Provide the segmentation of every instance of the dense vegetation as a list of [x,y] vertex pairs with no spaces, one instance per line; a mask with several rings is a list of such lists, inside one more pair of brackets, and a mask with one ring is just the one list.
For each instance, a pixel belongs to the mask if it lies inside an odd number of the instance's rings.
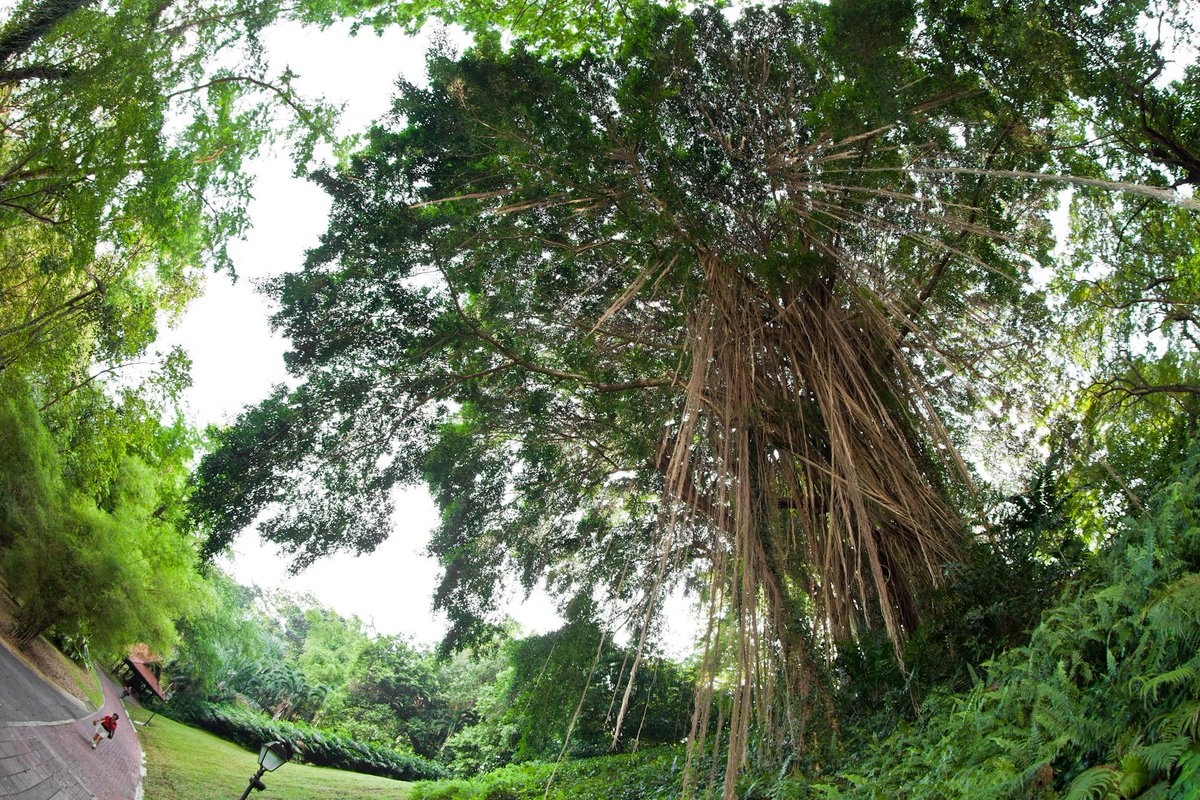
[[[50,633],[110,658],[137,640],[172,656],[172,713],[248,745],[267,735],[308,742],[310,761],[399,777],[458,777],[415,789],[425,797],[1067,797],[1200,796],[1200,542],[1197,538],[1200,257],[1200,66],[1193,62],[1199,8],[1190,0],[802,1],[724,10],[702,5],[303,0],[289,5],[198,0],[22,0],[0,27],[0,570],[18,605],[17,642]],[[248,159],[278,140],[333,202],[328,231],[300,269],[269,282],[293,378],[225,428],[197,433],[178,409],[189,378],[186,352],[156,353],[156,334],[200,291],[206,270],[233,270],[225,245],[247,228]],[[434,603],[452,623],[438,653],[371,631],[310,599],[261,596],[228,580],[210,561],[252,523],[303,567],[334,551],[369,552],[389,534],[396,486],[428,484],[442,512],[429,549],[444,567]],[[427,85],[400,84],[393,111],[358,140],[333,141],[334,108],[293,91],[294,74],[269,72],[260,39],[273,24],[415,27],[432,17],[464,25],[477,38],[465,53],[434,47]],[[705,607],[704,636],[683,663],[657,656],[664,598],[683,587]],[[501,600],[509,583],[550,588],[566,620],[559,632],[523,637],[505,622]]]
[[[247,746],[274,738],[299,743],[306,762],[408,780],[451,774],[468,775],[516,761],[607,753],[613,733],[612,688],[634,654],[613,644],[611,635],[585,618],[573,621],[556,633],[522,638],[502,634],[485,648],[444,659],[399,637],[374,634],[355,618],[345,618],[307,598],[261,595],[216,574],[217,601],[181,627],[182,641],[169,668],[173,697],[154,709]],[[639,682],[635,700],[640,717],[627,722],[632,747],[677,743],[685,734],[691,707],[692,674],[669,660],[656,658]]]
[[[236,797],[244,790],[255,759],[254,753],[199,729],[181,724],[160,716],[155,716],[148,727],[139,727],[139,741],[146,754],[145,796],[165,800],[189,800],[202,797]],[[409,795],[409,784],[389,779],[308,765],[291,764],[285,769],[278,770],[263,779],[271,796],[285,800],[360,800],[367,798],[402,800]],[[135,723],[147,721],[151,714],[144,709],[133,708],[130,715]]]

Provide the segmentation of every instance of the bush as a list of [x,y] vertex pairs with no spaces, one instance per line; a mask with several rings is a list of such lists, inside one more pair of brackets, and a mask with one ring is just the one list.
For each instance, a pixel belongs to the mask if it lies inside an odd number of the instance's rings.
[[741,796],[937,800],[992,798],[1069,798],[1129,797],[1192,800],[1200,796],[1200,450],[1198,446],[1137,519],[1126,520],[1107,551],[1096,559],[1095,578],[1049,609],[1024,645],[1010,648],[985,665],[986,672],[969,691],[933,693],[922,705],[919,722],[899,724],[892,733],[875,742],[861,736],[858,749],[841,757],[842,772],[823,778],[777,781],[764,792]]
[[565,761],[556,770],[553,763],[531,762],[511,765],[473,779],[414,784],[410,794],[412,800],[569,800],[674,800],[679,797],[681,776],[684,757],[680,748],[662,747],[638,752]]
[[162,712],[182,722],[193,724],[254,751],[268,741],[284,741],[296,748],[305,763],[336,768],[406,781],[433,780],[445,777],[446,773],[441,765],[423,758],[326,732],[309,725],[273,720],[261,714],[237,707],[216,705],[194,698],[161,707]]

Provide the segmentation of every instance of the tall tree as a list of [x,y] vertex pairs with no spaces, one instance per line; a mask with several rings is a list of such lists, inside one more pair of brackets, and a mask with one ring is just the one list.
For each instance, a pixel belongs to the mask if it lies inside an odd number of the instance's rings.
[[4,463],[4,511],[0,523],[0,564],[10,591],[19,604],[15,634],[26,643],[53,626],[63,633],[89,637],[94,650],[108,657],[141,640],[162,651],[175,643],[174,619],[193,610],[196,584],[196,541],[181,529],[179,510],[186,484],[184,478],[191,456],[187,437],[179,431],[157,426],[157,445],[140,442],[141,448],[123,448],[98,499],[67,478],[68,469],[24,388],[11,375],[3,377],[0,410],[0,463]]
[[[993,60],[968,70],[919,45],[943,33],[915,4],[882,1],[749,9],[733,24],[715,11],[648,11],[624,31],[620,51],[545,58],[489,39],[463,58],[435,55],[428,89],[404,86],[388,128],[378,127],[345,171],[316,175],[335,201],[331,227],[303,270],[274,283],[298,389],[281,389],[222,435],[223,446],[200,466],[195,508],[215,551],[269,505],[281,508],[262,528],[306,563],[335,548],[371,548],[387,534],[390,489],[399,481],[428,480],[444,514],[430,547],[446,568],[435,602],[451,617],[450,644],[472,641],[494,616],[506,570],[530,586],[545,575],[565,597],[600,586],[607,601],[625,607],[640,638],[652,635],[654,609],[670,582],[690,575],[712,603],[709,645],[700,664],[702,708],[724,663],[734,664],[728,796],[752,725],[769,732],[786,727],[767,696],[780,687],[797,703],[796,742],[808,724],[821,654],[865,632],[883,630],[896,648],[920,620],[923,600],[967,535],[959,513],[971,508],[969,471],[956,452],[995,381],[1036,346],[1049,321],[1029,270],[1050,265],[1051,168],[1062,168],[1047,126],[1072,95],[1030,80],[991,87],[980,76],[1005,59],[994,44],[969,44]],[[1075,184],[1135,192],[1136,202],[1179,199],[1163,185],[1116,185],[1093,161]],[[626,680],[621,716],[627,711],[638,671],[637,659]],[[692,732],[701,739],[711,720],[698,711]]]
[[[398,130],[375,129],[347,172],[317,175],[335,200],[330,230],[302,273],[278,280],[279,326],[293,343],[288,364],[304,383],[247,413],[200,469],[196,508],[217,550],[269,502],[287,500],[263,530],[307,561],[336,546],[370,547],[386,533],[388,490],[398,481],[427,478],[444,512],[431,547],[447,570],[436,600],[454,622],[450,639],[466,641],[495,607],[500,566],[509,565],[530,585],[549,570],[564,591],[601,582],[612,599],[653,608],[668,581],[702,564],[715,603],[733,604],[740,693],[734,740],[743,742],[759,690],[750,677],[774,649],[755,647],[761,636],[774,635],[785,646],[788,682],[802,695],[816,678],[812,653],[861,629],[880,627],[898,643],[919,618],[919,600],[962,537],[950,500],[966,487],[942,413],[956,393],[935,393],[939,378],[959,389],[982,372],[975,343],[986,328],[989,350],[1031,332],[1021,304],[1027,255],[1045,253],[1044,189],[1016,180],[991,181],[989,171],[1037,168],[1041,158],[987,102],[903,55],[915,16],[901,4],[878,5],[891,36],[854,38],[880,21],[803,5],[747,12],[733,25],[711,9],[686,17],[662,10],[639,18],[618,56],[538,59],[522,48],[485,43],[462,60],[434,57],[429,90],[406,85],[395,109]],[[861,40],[873,62],[844,45]]]

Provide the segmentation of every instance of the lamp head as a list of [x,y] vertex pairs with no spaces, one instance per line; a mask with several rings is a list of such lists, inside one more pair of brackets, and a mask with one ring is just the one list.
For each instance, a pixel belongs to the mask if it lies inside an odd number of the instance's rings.
[[291,759],[293,753],[290,745],[286,742],[274,741],[261,745],[259,756],[259,763],[266,771],[273,771]]

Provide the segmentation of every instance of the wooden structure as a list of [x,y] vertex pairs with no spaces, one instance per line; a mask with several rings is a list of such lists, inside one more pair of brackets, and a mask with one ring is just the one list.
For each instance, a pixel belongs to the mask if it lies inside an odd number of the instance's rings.
[[137,644],[131,648],[128,656],[114,667],[112,672],[124,685],[132,688],[134,692],[153,693],[165,702],[168,698],[160,686],[162,663],[162,659],[151,652],[145,644]]

